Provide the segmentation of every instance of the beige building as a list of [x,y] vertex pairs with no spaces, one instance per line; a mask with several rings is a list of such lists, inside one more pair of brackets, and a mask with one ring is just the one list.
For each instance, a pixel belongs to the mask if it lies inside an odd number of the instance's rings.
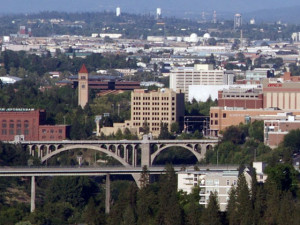
[[300,82],[286,81],[283,80],[283,78],[271,78],[264,80],[263,84],[264,102],[264,108],[271,108],[269,107],[278,108],[284,110],[300,110]]
[[[209,201],[209,197],[211,193],[217,193],[218,198],[218,202],[220,206],[220,211],[225,211],[227,207],[230,191],[233,186],[237,187],[238,180],[240,172],[239,171],[238,166],[228,166],[224,167],[220,166],[213,166],[205,168],[199,168],[199,170],[189,169],[182,171],[178,172],[177,187],[178,191],[182,191],[190,194],[193,188],[198,186],[200,189],[199,193],[200,197],[199,204],[206,207]],[[257,181],[260,183],[264,183],[267,177],[264,171],[266,164],[262,162],[253,162],[253,167],[256,171],[257,177]],[[249,189],[251,188],[251,170],[246,167],[242,172],[244,175],[248,185]]]
[[224,70],[214,70],[213,65],[203,64],[195,64],[195,67],[179,67],[174,69],[170,71],[170,88],[175,91],[182,91],[185,95],[187,101],[189,94],[189,86],[194,85],[214,85],[233,84],[229,81],[227,73],[226,75]]
[[116,133],[118,129],[123,129],[128,128],[132,131],[136,131],[138,135],[142,135],[144,131],[143,131],[142,127],[148,127],[149,131],[152,135],[157,137],[160,133],[161,123],[166,123],[170,132],[172,122],[173,123],[183,121],[184,113],[185,109],[184,104],[184,93],[177,93],[169,89],[160,89],[157,91],[151,91],[140,89],[135,89],[131,95],[131,120],[127,121],[123,124],[114,124],[114,127],[106,127],[99,129],[98,136],[102,131],[106,136],[112,133]]

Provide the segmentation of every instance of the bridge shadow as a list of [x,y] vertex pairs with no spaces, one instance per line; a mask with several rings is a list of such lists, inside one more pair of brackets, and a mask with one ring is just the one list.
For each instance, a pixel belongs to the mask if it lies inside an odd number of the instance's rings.
[[183,165],[194,164],[198,161],[195,155],[189,151],[188,152],[185,148],[179,147],[170,147],[160,152],[160,154],[156,156],[153,162],[153,165],[164,165],[170,163],[174,165]]

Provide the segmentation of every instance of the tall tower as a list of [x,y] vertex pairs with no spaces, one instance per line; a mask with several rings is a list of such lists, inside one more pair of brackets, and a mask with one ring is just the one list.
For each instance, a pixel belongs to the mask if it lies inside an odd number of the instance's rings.
[[161,19],[162,17],[162,12],[161,8],[157,8],[156,13],[157,19]]
[[85,106],[88,102],[88,97],[89,93],[88,92],[88,72],[85,65],[83,64],[78,74],[78,105],[84,108]]
[[213,13],[213,23],[217,23],[217,14],[215,10]]
[[235,14],[234,17],[234,29],[237,29],[241,27],[242,25],[242,18],[241,14]]
[[122,8],[118,7],[116,9],[116,15],[118,18],[121,14],[121,9]]

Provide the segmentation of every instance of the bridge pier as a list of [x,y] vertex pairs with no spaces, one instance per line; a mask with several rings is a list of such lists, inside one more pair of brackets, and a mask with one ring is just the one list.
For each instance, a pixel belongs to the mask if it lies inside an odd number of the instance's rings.
[[36,193],[35,186],[35,176],[32,176],[31,179],[31,203],[30,212],[34,212],[35,210],[35,197]]
[[145,166],[149,167],[151,165],[151,161],[150,146],[150,142],[147,140],[143,140],[141,146],[141,167]]
[[111,195],[110,190],[110,174],[106,174],[106,189],[105,204],[105,213],[108,214],[110,213],[110,197],[111,199],[110,193]]

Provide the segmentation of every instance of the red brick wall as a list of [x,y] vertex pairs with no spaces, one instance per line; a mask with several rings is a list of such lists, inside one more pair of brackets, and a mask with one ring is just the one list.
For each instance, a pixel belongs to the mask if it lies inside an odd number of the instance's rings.
[[[36,110],[35,111],[13,112],[4,112],[0,111],[0,140],[3,141],[13,141],[16,134],[17,135],[25,135],[25,140],[38,140],[38,129],[40,121],[40,111]],[[42,114],[45,111],[41,111]]]
[[68,126],[64,125],[41,125],[43,126],[39,126],[39,140],[42,141],[50,141],[59,140],[63,140],[67,139],[68,135]]

